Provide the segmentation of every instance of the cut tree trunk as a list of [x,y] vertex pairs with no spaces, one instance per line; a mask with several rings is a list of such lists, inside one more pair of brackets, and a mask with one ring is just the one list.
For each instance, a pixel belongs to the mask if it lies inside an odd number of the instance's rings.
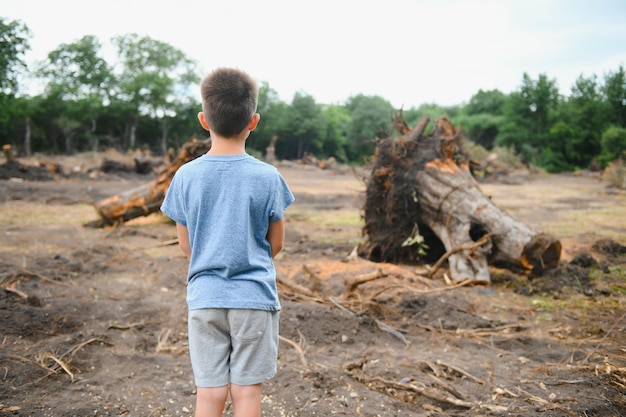
[[469,162],[462,152],[460,131],[445,117],[438,118],[432,133],[424,134],[431,121],[425,116],[413,130],[403,121],[401,112],[394,116],[393,125],[403,137],[382,139],[378,144],[367,186],[364,211],[365,225],[362,232],[368,239],[359,249],[359,255],[372,261],[416,264],[447,260],[451,278],[457,281],[468,280],[490,282],[488,265],[492,264],[514,270],[536,275],[559,264],[561,253],[561,243],[547,234],[536,232],[499,209],[483,194],[469,169]]
[[88,225],[97,227],[118,226],[130,220],[159,211],[167,190],[176,171],[184,164],[206,153],[210,148],[210,139],[200,141],[192,140],[183,145],[176,158],[170,157],[170,162],[160,171],[155,179],[146,184],[97,202],[93,205],[101,219]]

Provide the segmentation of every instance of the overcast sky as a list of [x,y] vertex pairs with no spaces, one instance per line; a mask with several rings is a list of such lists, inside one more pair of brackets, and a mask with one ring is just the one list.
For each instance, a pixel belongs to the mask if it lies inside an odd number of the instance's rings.
[[536,80],[540,73],[557,80],[561,92],[567,95],[579,74],[601,77],[626,65],[626,0],[251,0],[99,0],[0,0],[0,17],[22,21],[34,32],[27,61],[42,59],[61,44],[74,42],[86,35],[94,35],[106,45],[113,36],[135,33],[171,44],[199,63],[202,73],[220,66],[235,66],[249,72],[255,79],[266,82],[289,104],[295,92],[310,94],[319,103],[341,103],[355,94],[378,95],[390,101],[394,107],[410,108],[425,103],[448,105],[466,103],[478,90],[498,89],[506,94],[518,89],[524,72]]

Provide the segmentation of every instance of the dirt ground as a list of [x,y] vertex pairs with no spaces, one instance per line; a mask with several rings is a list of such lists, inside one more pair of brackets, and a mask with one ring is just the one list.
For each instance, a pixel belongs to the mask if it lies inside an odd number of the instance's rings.
[[[378,264],[350,256],[362,238],[360,214],[364,189],[361,173],[322,170],[311,166],[283,164],[279,167],[297,198],[288,211],[285,249],[276,260],[282,303],[278,376],[264,385],[263,416],[288,417],[323,416],[626,416],[626,246],[626,194],[589,175],[518,176],[510,181],[480,185],[500,209],[534,229],[553,234],[563,242],[562,266],[541,277],[529,278],[504,270],[491,269],[491,285],[457,285],[449,283],[443,269],[429,280],[424,266]],[[121,227],[104,229],[84,226],[98,217],[92,203],[149,182],[152,176],[121,172],[99,173],[97,156],[56,160],[64,175],[21,168],[39,175],[26,180],[5,174],[0,183],[0,415],[29,416],[187,416],[193,414],[195,394],[187,347],[185,288],[186,260],[174,242],[175,226],[160,214],[130,221]]]

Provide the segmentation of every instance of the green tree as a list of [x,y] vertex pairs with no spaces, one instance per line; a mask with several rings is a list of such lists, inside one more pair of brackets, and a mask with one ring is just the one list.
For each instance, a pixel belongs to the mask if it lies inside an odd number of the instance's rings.
[[603,88],[601,89],[608,106],[609,123],[622,127],[626,127],[626,72],[623,66],[620,66],[618,70],[614,72],[610,72],[605,75]]
[[21,22],[0,17],[0,92],[4,95],[16,95],[18,87],[18,78],[21,73],[26,70],[27,66],[23,59],[25,54],[30,48],[30,38],[33,36],[28,26]]
[[598,159],[602,167],[606,167],[608,163],[621,158],[626,158],[626,128],[615,126],[610,126],[603,134],[601,140],[602,151]]
[[361,94],[348,98],[346,106],[350,114],[350,120],[346,128],[348,141],[349,157],[352,161],[363,162],[373,155],[376,145],[376,138],[385,138],[392,134],[391,128],[392,117],[394,110],[390,102],[379,96],[367,96]]
[[531,130],[534,144],[540,148],[548,144],[548,136],[551,123],[551,117],[559,102],[559,95],[556,80],[551,80],[544,74],[540,74],[538,79],[534,81],[526,74],[524,74],[521,91],[521,95],[527,105],[526,115],[528,118],[527,125]]
[[409,126],[416,126],[420,119],[426,116],[432,121],[437,120],[440,116],[445,116],[454,121],[461,113],[462,106],[442,106],[435,103],[425,103],[416,108],[411,108],[407,110],[403,110],[403,118]]
[[495,140],[499,133],[506,96],[498,90],[484,91],[481,89],[471,97],[470,101],[462,109],[461,114],[454,119],[454,122],[460,126],[464,134],[473,142],[489,150],[494,147]]
[[[98,121],[104,111],[104,107],[110,103],[111,99],[112,70],[106,60],[100,56],[102,45],[96,37],[88,35],[73,43],[63,44],[48,54],[47,60],[41,64],[38,74],[46,80],[48,94],[55,96],[68,103],[68,109],[72,112],[60,115],[59,123],[68,138],[77,137],[83,137],[93,150],[97,151],[99,147],[99,138],[97,134]],[[71,141],[66,143],[68,152],[74,149]],[[84,148],[79,143],[79,148]]]
[[[0,17],[0,140],[4,143],[18,145],[12,141],[17,124],[25,123],[28,115],[23,113],[27,106],[21,105],[15,100],[19,87],[19,76],[26,71],[27,66],[24,60],[24,55],[30,48],[30,40],[32,34],[27,26],[21,22]],[[29,153],[30,145],[25,142],[26,152]]]
[[580,75],[571,89],[571,94],[559,107],[558,117],[560,121],[551,129],[551,142],[559,141],[561,145],[560,149],[568,166],[580,168],[588,167],[594,158],[599,154],[601,149],[600,140],[601,134],[605,124],[602,99],[600,95],[596,76],[586,77]]
[[469,102],[464,107],[464,112],[469,115],[486,114],[494,115],[498,116],[503,114],[503,108],[506,96],[503,93],[496,89],[488,91],[484,91],[481,89],[471,97]]
[[346,150],[348,140],[347,137],[347,128],[350,122],[350,116],[345,106],[333,105],[325,106],[322,111],[327,121],[325,139],[322,148],[322,153],[321,157],[333,157],[341,162],[348,162]]
[[0,112],[6,117],[5,121],[2,125],[2,130],[3,134],[0,135],[0,140],[4,139],[1,143],[11,145],[20,152],[28,156],[32,154],[31,132],[32,128],[31,117],[32,113],[35,108],[33,105],[34,100],[28,97],[19,95],[17,96],[3,96],[0,94],[1,109]]
[[533,162],[537,165],[543,167],[546,171],[556,173],[570,170],[574,167],[567,159],[568,150],[573,155],[571,148],[572,143],[571,140],[575,133],[571,126],[562,121],[554,123],[550,130],[550,145],[539,149],[538,155],[533,158]]
[[286,137],[281,142],[277,143],[276,148],[277,155],[282,154],[287,159],[301,159],[306,153],[317,155],[321,149],[324,142],[324,135],[326,132],[326,121],[319,106],[315,102],[312,96],[297,92],[294,96],[288,111],[288,119],[284,133],[282,135]]
[[[177,149],[193,138],[202,140],[209,137],[208,132],[201,127],[197,117],[200,107],[199,103],[186,102],[182,102],[174,109],[176,116],[170,119],[169,124],[168,143],[170,148]],[[138,138],[145,138],[158,137],[161,133],[159,125],[154,123],[151,119],[144,119],[144,123],[140,124]],[[138,147],[148,150],[151,144],[147,141],[138,143]]]
[[503,118],[500,116],[488,113],[479,113],[481,114],[463,115],[459,116],[453,121],[459,126],[464,134],[473,142],[489,150],[493,149],[495,140],[499,133]]
[[176,110],[182,107],[187,103],[196,102],[196,94],[191,94],[191,87],[197,86],[199,78],[196,72],[196,63],[190,59],[181,51],[166,43],[147,37],[139,37],[136,33],[122,36],[114,37],[113,42],[117,49],[120,60],[121,71],[118,84],[119,90],[117,99],[124,103],[127,116],[128,146],[133,149],[136,145],[136,134],[139,116],[148,116],[159,122],[161,130],[161,136],[158,147],[161,152],[166,152],[169,132],[173,118],[176,116]]
[[[289,154],[290,133],[289,129],[291,117],[291,107],[282,101],[274,101],[266,111],[265,116],[261,116],[261,122],[265,128],[264,132],[267,139],[266,144],[262,149],[266,150],[270,143],[273,143],[275,148],[275,156],[280,159],[294,158],[293,153]],[[253,140],[256,134],[256,130],[252,135]]]
[[62,100],[58,97],[53,95],[38,95],[29,100],[29,105],[31,108],[30,116],[32,120],[32,149],[41,152],[48,152],[56,154],[66,151],[63,147],[67,141],[63,142],[63,134],[56,121],[64,114],[68,113],[67,103]]
[[525,72],[519,91],[511,93],[505,101],[503,108],[503,121],[498,135],[495,141],[496,146],[511,147],[522,156],[524,162],[534,162],[533,158],[546,149],[553,149],[550,139],[550,130],[559,102],[558,88],[555,80],[550,80],[545,74],[541,74],[537,80],[531,79]]

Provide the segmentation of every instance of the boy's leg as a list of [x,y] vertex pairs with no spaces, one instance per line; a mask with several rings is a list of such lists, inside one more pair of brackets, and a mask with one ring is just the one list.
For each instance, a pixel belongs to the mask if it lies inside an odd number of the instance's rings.
[[189,350],[194,377],[197,389],[196,408],[195,417],[221,417],[228,397],[230,338],[228,334],[226,315],[226,309],[200,309],[189,311]]
[[234,417],[261,417],[261,402],[262,386],[261,384],[249,385],[241,385],[231,384],[230,387],[231,400],[233,405],[234,413]]
[[228,395],[228,386],[224,386],[220,387],[209,388],[203,387],[197,387],[197,393],[195,417],[221,417],[223,412]]

